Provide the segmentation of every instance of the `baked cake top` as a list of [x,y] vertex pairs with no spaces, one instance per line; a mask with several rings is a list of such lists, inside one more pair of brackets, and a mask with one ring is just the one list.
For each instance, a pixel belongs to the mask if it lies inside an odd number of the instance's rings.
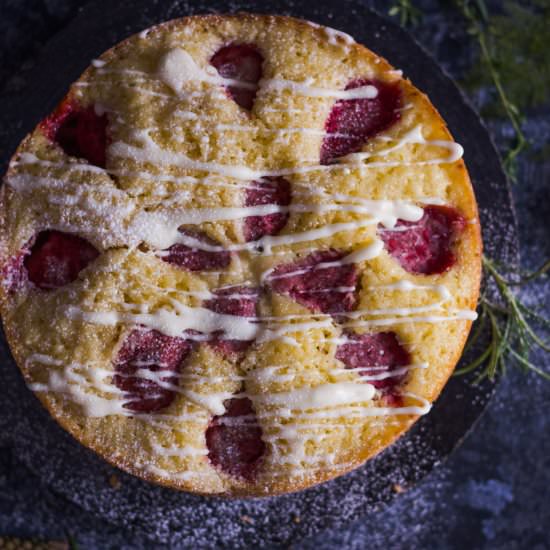
[[113,463],[147,479],[197,492],[231,494],[273,494],[305,487],[352,469],[387,445],[430,408],[458,360],[473,317],[479,285],[481,244],[476,204],[461,153],[430,101],[386,62],[343,33],[292,18],[242,15],[191,17],[159,25],[126,40],[94,61],[60,104],[20,145],[6,175],[1,204],[1,311],[10,347],[30,386],[65,429]]

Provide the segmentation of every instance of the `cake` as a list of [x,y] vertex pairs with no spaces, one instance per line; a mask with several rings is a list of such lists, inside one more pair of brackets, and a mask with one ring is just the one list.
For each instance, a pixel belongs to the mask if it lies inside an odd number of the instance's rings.
[[54,418],[76,439],[119,468],[150,481],[195,493],[234,496],[274,495],[306,488],[354,469],[385,448],[428,412],[459,360],[475,311],[480,279],[481,238],[476,202],[459,146],[429,99],[387,62],[342,32],[288,17],[237,14],[188,17],[155,26],[120,43],[93,61],[60,103],[22,142],[12,158],[0,192],[0,311],[10,349],[29,386]]

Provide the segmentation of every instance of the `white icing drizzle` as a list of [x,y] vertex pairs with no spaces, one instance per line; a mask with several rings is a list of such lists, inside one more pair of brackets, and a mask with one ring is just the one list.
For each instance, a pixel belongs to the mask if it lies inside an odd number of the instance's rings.
[[[188,307],[174,298],[169,298],[175,310],[160,308],[153,312],[142,311],[135,313],[126,310],[120,311],[85,311],[76,306],[69,306],[64,310],[69,319],[80,320],[93,324],[112,326],[118,324],[142,325],[170,336],[182,336],[191,330],[206,334],[217,332],[223,333],[227,339],[246,340],[255,340],[259,343],[282,339],[290,334],[333,327],[330,315],[319,314],[248,318],[217,313],[200,307]],[[436,323],[463,320],[474,320],[478,317],[475,311],[452,309],[445,313],[422,315],[415,314],[441,309],[441,304],[449,297],[445,294],[441,301],[424,306],[404,308],[387,308],[368,310],[359,310],[341,314],[349,320],[340,323],[345,327],[367,327],[395,325],[406,323]],[[379,316],[388,316],[380,319],[361,319],[364,315]],[[202,340],[205,336],[192,334],[186,338]],[[313,320],[302,322],[280,323],[304,318]]]
[[[91,398],[90,416],[106,416],[112,414],[136,415],[136,413],[121,408],[123,403],[128,402],[128,398],[122,398],[123,392],[111,384],[103,381],[113,375],[114,371],[96,366],[92,368],[74,362],[67,365],[51,356],[42,354],[31,354],[27,360],[27,364],[38,363],[62,368],[61,372],[51,371],[49,384],[33,384],[35,391],[50,391],[71,395],[79,404],[89,405],[87,399]],[[359,383],[368,380],[378,380],[400,374],[412,368],[426,368],[426,364],[403,366],[397,369],[379,374],[359,376],[353,381],[336,382],[312,387],[304,387],[290,391],[256,395],[244,394],[262,405],[271,405],[291,410],[305,410],[321,408],[328,408],[371,401],[375,394],[375,387],[369,384]],[[152,380],[164,388],[177,391],[195,403],[218,415],[224,412],[223,400],[236,396],[230,392],[202,394],[164,382],[161,377],[166,375],[162,370],[154,372],[144,369],[139,369],[130,376]],[[292,379],[293,375],[275,375],[280,366],[269,366],[252,372],[252,377],[256,379],[287,381]],[[212,377],[196,375],[178,375],[169,370],[170,376],[204,382],[212,381]],[[203,416],[189,415],[173,416],[158,414],[151,417],[157,419],[181,419],[206,418]],[[87,389],[96,389],[109,394],[108,399],[88,394],[85,399],[81,399]],[[333,368],[332,374],[350,373],[361,368],[351,369]],[[91,375],[92,381],[86,380],[81,371]],[[227,379],[239,380],[243,378],[231,376]],[[372,370],[377,367],[368,367]]]
[[[318,470],[324,466],[334,468],[337,458],[337,449],[330,451],[324,450],[322,454],[311,454],[311,450],[308,451],[308,443],[319,444],[333,437],[336,432],[364,430],[362,422],[355,422],[368,418],[403,415],[422,415],[428,413],[431,407],[430,403],[422,397],[407,393],[403,395],[420,403],[398,407],[373,406],[370,402],[353,404],[352,401],[363,401],[361,393],[356,390],[342,391],[343,385],[337,383],[330,386],[338,386],[337,395],[329,407],[320,407],[316,410],[310,411],[311,407],[304,406],[294,407],[294,397],[301,397],[302,388],[289,393],[291,397],[279,393],[271,394],[284,396],[281,404],[275,411],[284,419],[284,423],[278,422],[271,412],[259,414],[261,424],[268,427],[268,432],[262,437],[270,446],[270,453],[266,459],[274,466],[291,466],[290,470],[286,475],[297,476]],[[337,423],[326,423],[333,418]]]
[[[388,317],[380,319],[342,321],[341,326],[348,328],[370,328],[380,326],[390,326],[402,324],[427,323],[432,324],[446,322],[467,320],[474,321],[477,317],[477,312],[469,310],[451,310],[449,314],[431,315],[409,315],[413,313],[417,313],[432,310],[433,306],[411,308],[381,309],[369,314],[379,315],[396,314],[396,317]],[[289,323],[281,326],[275,325],[270,326],[261,332],[257,338],[257,342],[262,343],[281,339],[289,334],[293,334],[333,327],[333,322],[327,317],[307,322]],[[352,314],[343,315],[352,319],[356,315]],[[318,338],[317,341],[323,341],[323,338]],[[359,315],[365,312],[357,313]]]
[[[412,394],[403,394],[419,401],[421,405],[411,405],[400,407],[375,406],[372,401],[376,393],[374,386],[364,382],[400,374],[411,368],[425,368],[425,365],[409,365],[381,375],[360,376],[351,381],[343,381],[277,392],[254,394],[240,394],[253,399],[256,409],[265,411],[258,414],[258,419],[267,431],[263,438],[275,450],[269,459],[280,465],[308,462],[313,465],[323,461],[330,460],[330,456],[306,456],[303,451],[308,441],[321,441],[329,435],[316,433],[312,430],[329,428],[333,430],[360,429],[360,425],[346,424],[351,420],[368,417],[419,414],[427,413],[431,405],[425,400]],[[99,368],[91,369],[75,363],[66,366],[60,361],[48,355],[34,354],[27,359],[27,364],[38,363],[62,368],[60,371],[50,370],[48,384],[31,384],[33,391],[48,391],[66,396],[82,406],[86,415],[92,417],[115,415],[131,416],[137,420],[147,422],[160,429],[174,430],[178,428],[167,422],[198,421],[203,423],[208,420],[204,415],[184,413],[180,415],[138,414],[122,407],[128,401],[120,390],[102,380],[112,375],[112,371]],[[179,392],[193,403],[206,408],[213,414],[224,414],[223,400],[234,396],[229,392],[199,394],[184,387]],[[189,445],[162,445],[152,440],[152,449],[157,457],[201,458],[209,453],[206,448]],[[247,417],[225,420],[229,424],[251,423]],[[274,366],[262,369],[272,374],[280,367]],[[326,424],[325,419],[339,419],[338,424]],[[209,381],[210,377],[194,375],[194,379]],[[101,397],[94,393],[95,389],[104,392],[109,396]],[[289,375],[275,377],[280,381],[290,380]],[[155,466],[157,473],[167,473],[166,469]],[[134,376],[142,376],[146,371],[139,369]],[[186,472],[176,472],[183,479],[187,479]],[[333,373],[345,372],[345,369],[333,369]],[[89,381],[82,371],[92,376],[93,380]],[[299,468],[290,475],[299,475]],[[270,433],[270,429],[276,429],[277,433]],[[258,380],[256,372],[252,375]],[[323,420],[322,424],[314,423]]]
[[[418,415],[422,415],[427,414],[431,408],[431,404],[425,399],[417,395],[405,392],[401,395],[420,401],[420,405],[409,405],[401,407],[389,407],[366,405],[357,405],[344,403],[340,406],[334,406],[330,408],[313,411],[306,411],[300,410],[292,412],[292,417],[297,423],[302,420],[340,419],[348,419],[348,420],[379,416]],[[302,429],[308,430],[309,424],[303,424]],[[260,419],[264,420],[260,413]]]
[[301,83],[283,79],[262,79],[258,84],[220,77],[213,68],[201,69],[189,53],[178,47],[167,52],[160,61],[157,73],[158,78],[178,94],[182,93],[189,82],[204,82],[216,85],[221,85],[255,90],[259,86],[263,91],[276,90],[288,90],[301,95],[313,97],[343,99],[375,98],[378,92],[375,86],[369,85],[356,88],[352,90],[343,91],[311,86],[313,80],[307,80]]
[[327,36],[329,44],[336,45],[341,45],[342,41],[346,46],[351,46],[356,43],[354,38],[348,34],[344,32],[328,27],[321,27]]
[[254,89],[255,85],[230,79],[225,79],[221,77],[210,74],[198,66],[189,53],[180,48],[176,48],[169,51],[161,58],[158,69],[158,78],[177,93],[181,94],[188,83],[195,81],[199,82],[202,81],[217,84],[236,86],[250,89]]
[[215,415],[221,415],[225,412],[224,401],[234,396],[232,392],[220,392],[204,394],[187,389],[182,392],[189,400],[195,404],[203,407]]
[[153,464],[145,464],[145,470],[158,476],[165,479],[186,481],[191,480],[195,480],[202,477],[206,475],[205,473],[201,472],[197,472],[190,470],[185,471],[181,472],[172,472],[160,467]]
[[[314,165],[274,170],[255,170],[246,166],[232,165],[226,165],[214,162],[205,162],[191,159],[184,154],[170,151],[162,148],[151,138],[148,130],[139,130],[134,133],[134,139],[141,143],[141,147],[122,142],[114,142],[109,148],[109,154],[115,157],[129,158],[141,162],[147,162],[162,166],[176,166],[186,169],[214,173],[226,177],[249,181],[257,180],[267,176],[288,176],[318,171],[329,171],[346,169],[350,166],[358,166],[362,168],[376,168],[384,166],[421,165],[451,163],[460,159],[463,153],[462,147],[454,142],[442,140],[426,140],[422,134],[421,126],[417,126],[399,139],[395,145],[381,151],[356,153],[342,157],[342,162],[331,165]],[[418,144],[446,148],[450,153],[445,157],[416,161],[381,161],[362,163],[373,157],[384,157],[410,144]]]
[[[193,330],[207,333],[222,332],[227,339],[254,340],[260,331],[260,325],[253,320],[249,318],[217,313],[201,307],[188,307],[173,299],[174,312],[163,308],[158,309],[155,313],[136,313],[112,311],[85,311],[75,306],[69,306],[65,308],[65,313],[68,318],[75,320],[82,320],[88,323],[109,326],[113,326],[120,323],[142,325],[156,330],[169,336],[182,336],[186,331]],[[193,339],[193,335],[188,338]]]
[[[373,200],[358,199],[360,204],[318,204],[294,203],[287,207],[276,205],[264,205],[249,207],[228,207],[184,209],[165,209],[154,211],[139,210],[128,195],[116,188],[100,187],[99,195],[105,194],[108,202],[104,205],[92,196],[92,192],[98,192],[94,186],[74,185],[75,193],[51,197],[50,201],[55,204],[73,205],[82,203],[83,218],[87,209],[95,212],[107,210],[101,222],[110,224],[101,231],[115,245],[125,244],[133,247],[143,241],[157,249],[165,249],[177,243],[208,251],[255,251],[262,246],[266,255],[271,253],[274,246],[289,245],[330,237],[340,232],[351,231],[380,223],[390,229],[400,219],[414,222],[421,218],[423,212],[421,208],[405,201]],[[317,229],[285,235],[266,236],[254,242],[230,244],[222,246],[205,243],[178,231],[179,226],[190,224],[198,225],[209,221],[238,220],[250,216],[260,216],[283,212],[314,213],[321,214],[334,211],[344,211],[371,216],[357,221],[328,224]],[[43,188],[59,189],[68,184],[51,178],[45,178],[23,174],[18,174],[10,177],[7,183],[19,192],[27,192]],[[374,258],[383,249],[379,240],[354,254],[344,261],[359,262]],[[179,195],[182,200],[186,195]]]
[[[390,154],[401,149],[407,145],[414,144],[429,145],[446,149],[450,152],[447,157],[410,162],[388,162],[384,163],[376,162],[370,163],[366,166],[387,166],[410,165],[425,165],[447,163],[452,163],[458,161],[463,155],[464,151],[462,146],[456,142],[445,140],[426,140],[422,133],[422,125],[417,125],[401,137],[394,146],[386,149],[382,152],[383,156]],[[351,163],[360,163],[371,158],[380,156],[381,152],[362,152],[349,154],[341,159]],[[380,137],[379,139],[385,141],[391,141],[391,138]]]
[[420,291],[432,291],[437,293],[441,298],[441,302],[451,300],[451,294],[445,286],[440,284],[420,284],[404,279],[402,279],[394,283],[383,285],[378,285],[373,287],[369,287],[369,290],[394,290],[403,292]]
[[54,162],[40,159],[32,153],[28,152],[22,152],[17,158],[17,159],[10,162],[10,168],[14,168],[23,165],[38,165],[50,168],[62,168],[66,170],[70,173],[73,171],[90,172],[104,174],[105,170],[99,167],[93,165],[75,162],[68,163],[66,162]]
[[[144,241],[156,248],[163,249],[177,243],[208,251],[228,251],[255,250],[262,246],[266,254],[270,253],[273,246],[288,245],[329,237],[344,231],[350,231],[380,223],[387,227],[393,227],[399,218],[409,221],[418,221],[422,216],[423,210],[417,206],[403,201],[393,201],[381,200],[364,202],[360,205],[316,204],[294,204],[288,207],[276,205],[264,205],[249,207],[228,207],[158,211],[153,212],[141,211],[134,218],[129,228],[128,242]],[[262,216],[275,213],[288,212],[313,212],[321,214],[333,211],[345,211],[370,215],[370,218],[351,222],[334,223],[312,230],[285,235],[265,236],[254,242],[227,245],[223,247],[202,242],[178,231],[179,226],[190,224],[199,224],[211,221],[236,220],[251,216]],[[380,244],[361,253],[370,260],[381,251]]]
[[384,246],[382,241],[379,239],[375,239],[372,243],[366,246],[359,248],[355,251],[347,255],[338,262],[326,262],[323,264],[318,264],[326,267],[364,262],[376,258],[382,251]]
[[[34,391],[47,391],[64,395],[81,406],[85,416],[92,417],[101,417],[111,415],[128,415],[129,411],[123,408],[124,400],[120,399],[122,392],[113,385],[105,383],[100,370],[73,363],[65,365],[60,361],[44,354],[32,354],[26,359],[27,364],[36,362],[51,366],[62,367],[61,371],[50,369],[47,384],[32,383],[28,386]],[[87,389],[97,389],[109,395],[109,397],[103,397]],[[91,377],[91,381],[78,371],[83,371]]]
[[[384,326],[407,323],[433,323],[431,324],[459,320],[466,320],[473,321],[477,319],[477,313],[473,310],[450,310],[448,315],[437,315],[415,316],[392,317],[381,319],[362,321],[356,321],[345,323],[345,326],[354,327],[361,327]],[[407,308],[403,308],[401,311],[406,312]],[[409,309],[414,311],[414,307]]]
[[166,447],[157,443],[153,443],[152,447],[156,455],[170,457],[180,457],[178,458],[193,456],[206,456],[209,452],[205,449],[200,449],[195,447],[189,446],[182,446],[184,447],[174,446]]
[[[293,198],[314,197],[326,202],[293,201],[289,206],[270,205],[199,208],[184,207],[193,196],[186,191],[169,192],[166,183],[236,189],[250,188],[252,182],[271,176],[295,176],[314,172],[452,163],[460,159],[464,149],[452,141],[425,138],[419,124],[399,137],[379,136],[377,141],[389,144],[381,149],[350,154],[328,167],[313,159],[292,167],[266,169],[195,159],[159,146],[147,128],[134,131],[129,142],[116,141],[108,148],[108,156],[154,165],[156,169],[177,167],[194,173],[190,175],[155,174],[147,170],[105,169],[86,164],[42,160],[30,153],[22,153],[10,166],[15,168],[33,165],[63,170],[69,176],[87,172],[140,179],[156,183],[154,193],[161,202],[157,209],[143,210],[135,197],[145,190],[124,191],[118,188],[20,172],[11,175],[6,183],[18,194],[47,190],[49,204],[65,207],[82,218],[72,225],[64,222],[58,229],[85,230],[89,212],[105,214],[105,227],[93,227],[96,233],[113,236],[104,240],[105,247],[124,246],[132,248],[144,242],[156,249],[154,255],[163,256],[163,250],[177,243],[208,251],[250,252],[256,254],[287,254],[271,249],[317,240],[379,224],[395,232],[398,218],[415,223],[424,213],[416,203],[445,204],[439,197],[425,197],[413,200],[374,200],[320,189],[321,182],[293,182]],[[337,451],[320,456],[308,452],[308,442],[321,443],[343,430],[363,430],[365,418],[426,414],[432,405],[419,395],[403,394],[409,402],[401,407],[382,407],[373,381],[403,375],[412,369],[426,369],[426,364],[410,364],[390,369],[371,367],[366,375],[361,368],[345,369],[337,360],[328,371],[332,381],[328,383],[311,382],[289,390],[236,394],[252,400],[270,452],[265,460],[279,466],[291,466],[290,476],[305,475],[323,468],[345,468],[346,464],[336,464]],[[57,394],[80,405],[86,417],[128,416],[159,429],[185,433],[184,421],[206,425],[212,416],[225,413],[224,401],[236,395],[227,391],[204,391],[194,384],[253,381],[261,385],[293,383],[301,372],[295,366],[269,365],[246,374],[209,377],[192,372],[170,373],[170,382],[165,381],[166,370],[149,371],[150,362],[137,363],[134,375],[175,393],[201,412],[174,414],[139,414],[124,407],[129,398],[111,382],[113,366],[67,364],[46,354],[31,354],[26,362],[49,366],[47,382],[30,384],[32,390]],[[188,99],[202,96],[202,84],[259,90],[258,94],[279,93],[277,108],[261,107],[264,112],[302,112],[284,105],[284,93],[332,101],[376,98],[378,89],[370,85],[348,90],[326,88],[310,78],[300,82],[279,78],[264,78],[257,84],[220,77],[213,67],[201,68],[187,51],[175,47],[164,54],[153,74],[133,69],[109,69],[103,60],[91,61],[98,75],[122,74],[116,85],[129,88],[153,103],[178,102],[173,116],[204,132],[201,120],[207,120],[207,133],[241,132],[293,134],[322,138],[326,133],[323,129],[301,127],[265,128],[226,122],[211,124],[208,118],[188,110]],[[317,313],[245,317],[217,313],[202,307],[191,307],[179,301],[188,297],[205,300],[215,296],[208,288],[198,290],[162,289],[144,281],[156,295],[162,292],[170,305],[156,308],[123,302],[106,311],[86,310],[82,305],[70,305],[62,310],[68,319],[99,325],[137,325],[169,335],[205,341],[211,333],[221,333],[227,339],[256,341],[260,344],[276,340],[298,347],[293,335],[326,329],[324,337],[314,337],[316,342],[340,345],[349,340],[334,333],[334,319],[329,315]],[[305,231],[264,237],[254,242],[211,245],[179,232],[178,227],[281,213],[311,213],[320,215],[337,211],[360,215],[352,221],[333,223]],[[436,293],[438,299],[426,305],[403,308],[358,309],[341,315],[338,326],[367,328],[413,323],[441,323],[476,319],[476,312],[443,306],[453,298],[445,286],[401,280],[368,288],[372,290]],[[367,262],[380,255],[385,245],[374,236],[338,261],[319,263],[314,269]],[[182,446],[151,441],[151,449],[158,458],[203,459],[209,452],[199,443]],[[390,156],[409,146],[445,149],[446,156],[395,161]],[[154,464],[145,464],[146,470],[165,478],[187,480],[202,476],[205,472],[171,471]],[[349,35],[323,26],[329,44],[348,50],[356,41]],[[273,277],[273,267],[260,274],[260,282],[305,273],[308,268]],[[99,115],[108,112],[120,125],[126,124],[120,115],[99,104],[95,107]],[[106,79],[75,84],[78,86],[113,85],[113,80]],[[222,91],[208,90],[212,100],[226,100]],[[339,287],[320,291],[349,292],[354,288]],[[116,273],[122,265],[104,268]],[[249,418],[226,421],[249,423]],[[138,35],[145,40],[148,29]],[[163,85],[176,93],[168,95]]]
[[365,383],[359,384],[355,382],[339,382],[337,383],[325,384],[310,388],[301,388],[286,392],[279,392],[252,396],[253,400],[264,405],[272,405],[285,408],[289,410],[305,410],[319,408],[334,407],[345,404],[350,404],[369,401],[374,397],[376,389],[371,384]]
[[308,79],[301,83],[284,79],[264,79],[260,80],[259,84],[262,91],[281,91],[288,90],[298,95],[320,98],[328,98],[341,100],[362,99],[372,99],[377,97],[378,91],[376,87],[371,85],[362,86],[348,90],[338,90],[312,86],[313,79]]

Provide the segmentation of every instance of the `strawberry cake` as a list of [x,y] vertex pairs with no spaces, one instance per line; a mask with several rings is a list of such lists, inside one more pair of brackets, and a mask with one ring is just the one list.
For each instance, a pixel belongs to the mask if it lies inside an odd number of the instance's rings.
[[385,61],[342,32],[293,18],[239,14],[189,17],[155,26],[122,42],[93,61],[57,107],[21,143],[11,161],[0,195],[0,310],[9,345],[27,383],[55,419],[78,440],[115,465],[146,480],[197,493],[242,496],[273,495],[305,488],[356,468],[408,430],[438,396],[460,356],[475,312],[480,278],[481,239],[476,202],[459,146],[426,96]]

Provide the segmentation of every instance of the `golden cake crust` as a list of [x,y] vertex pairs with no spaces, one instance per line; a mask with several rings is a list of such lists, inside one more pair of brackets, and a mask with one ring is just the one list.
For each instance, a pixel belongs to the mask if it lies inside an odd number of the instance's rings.
[[[150,243],[123,243],[129,228],[110,219],[104,232],[101,220],[107,210],[82,207],[87,219],[72,211],[69,203],[51,201],[51,189],[33,188],[33,200],[29,201],[28,189],[16,192],[14,183],[23,171],[31,177],[74,178],[62,194],[78,186],[88,205],[103,199],[97,193],[107,189],[114,216],[138,208],[153,210],[166,207],[160,201],[190,188],[169,178],[196,177],[200,170],[169,168],[162,196],[155,195],[160,171],[134,158],[107,158],[107,170],[116,180],[99,171],[78,172],[65,153],[46,139],[43,127],[39,126],[19,144],[0,194],[0,262],[4,283],[0,287],[0,310],[8,343],[18,366],[44,406],[67,431],[112,464],[148,481],[197,493],[236,496],[276,495],[305,488],[355,469],[406,432],[419,417],[415,413],[362,418],[343,429],[319,421],[297,456],[291,448],[292,429],[281,438],[282,426],[261,422],[276,415],[261,395],[291,392],[300,388],[354,380],[355,373],[332,373],[336,344],[324,342],[339,337],[340,328],[311,328],[292,345],[276,340],[255,344],[236,360],[202,344],[193,351],[184,369],[203,382],[189,382],[194,398],[182,393],[165,411],[150,414],[147,420],[122,415],[86,416],[74,397],[52,388],[50,374],[72,362],[89,366],[89,370],[73,370],[90,382],[90,368],[113,369],[113,356],[130,329],[124,324],[96,324],[60,313],[71,304],[104,310],[118,303],[160,308],[173,298],[172,290],[186,290],[188,307],[197,307],[196,294],[215,288],[239,284],[283,262],[276,255],[253,260],[232,258],[231,269],[220,275],[191,274],[158,259]],[[342,89],[351,78],[368,70],[377,78],[399,83],[407,106],[398,122],[383,133],[395,142],[412,126],[421,125],[426,140],[453,141],[446,125],[428,99],[381,58],[343,36],[294,18],[240,14],[232,16],[198,16],[166,22],[125,40],[103,54],[71,88],[65,101],[77,99],[84,105],[101,103],[111,118],[125,119],[113,130],[112,143],[135,140],[130,130],[155,121],[160,129],[178,107],[163,107],[161,100],[171,92],[164,84],[138,82],[152,99],[146,104],[130,85],[132,73],[109,73],[109,68],[156,73],[162,55],[181,44],[202,67],[220,46],[229,42],[254,43],[265,53],[264,75],[298,81],[313,77],[315,87]],[[423,153],[417,142],[392,157],[396,165],[335,175],[331,184],[337,191],[376,200],[437,199],[459,210],[467,222],[456,245],[456,263],[446,272],[433,275],[409,274],[385,251],[363,263],[357,308],[424,308],[438,292],[434,285],[445,286],[451,295],[440,314],[476,310],[481,269],[481,238],[476,202],[463,160],[417,166],[405,164]],[[258,94],[251,115],[204,84],[195,98],[182,98],[187,111],[207,115],[202,129],[213,136],[212,124],[225,125],[224,144],[216,135],[206,146],[198,142],[190,128],[183,128],[180,142],[173,126],[153,134],[157,142],[190,158],[228,165],[245,165],[259,171],[275,166],[292,167],[318,153],[322,137],[281,139],[269,137],[290,126],[322,129],[334,101],[282,93],[283,111],[270,111],[274,98]],[[226,474],[209,461],[204,436],[215,414],[201,400],[220,393],[237,394],[244,378],[266,441],[266,457],[252,480]],[[373,331],[392,330],[411,352],[414,363],[429,363],[428,369],[409,369],[401,393],[415,395],[417,399],[405,397],[404,407],[418,405],[418,399],[434,402],[460,358],[471,324],[471,317],[444,322],[389,323]],[[38,230],[73,227],[102,254],[70,284],[50,293],[31,287],[13,293],[11,269],[13,259]],[[292,213],[282,235],[346,220],[344,212],[321,214]],[[376,237],[376,226],[347,235],[334,235],[318,240],[316,248],[357,248]],[[272,292],[265,310],[269,316],[311,315],[305,306]],[[194,208],[220,208],[235,203],[234,189],[211,196],[200,186],[188,203]],[[225,245],[244,240],[233,222],[206,222],[200,226]],[[365,289],[395,284],[402,280],[430,287],[423,296],[388,288],[369,293]],[[306,256],[307,250],[301,245],[279,247],[286,262]],[[253,373],[270,367],[270,360],[288,361],[272,380]],[[200,451],[195,455],[156,455],[154,449],[190,448]],[[252,139],[231,125],[257,125]],[[157,179],[128,175],[144,165]],[[299,174],[298,182],[290,175],[291,184],[318,184],[306,174]],[[161,415],[180,418],[160,420],[181,430],[155,427]],[[21,162],[29,153],[50,165]],[[386,142],[375,142],[362,148],[374,152]],[[332,458],[315,467],[315,456]],[[95,83],[100,70],[106,85]],[[219,176],[219,182],[227,184],[232,177]],[[51,359],[33,361],[38,353]],[[111,226],[121,234],[108,235]],[[106,397],[96,386],[92,393]],[[316,105],[308,114],[304,105]]]

